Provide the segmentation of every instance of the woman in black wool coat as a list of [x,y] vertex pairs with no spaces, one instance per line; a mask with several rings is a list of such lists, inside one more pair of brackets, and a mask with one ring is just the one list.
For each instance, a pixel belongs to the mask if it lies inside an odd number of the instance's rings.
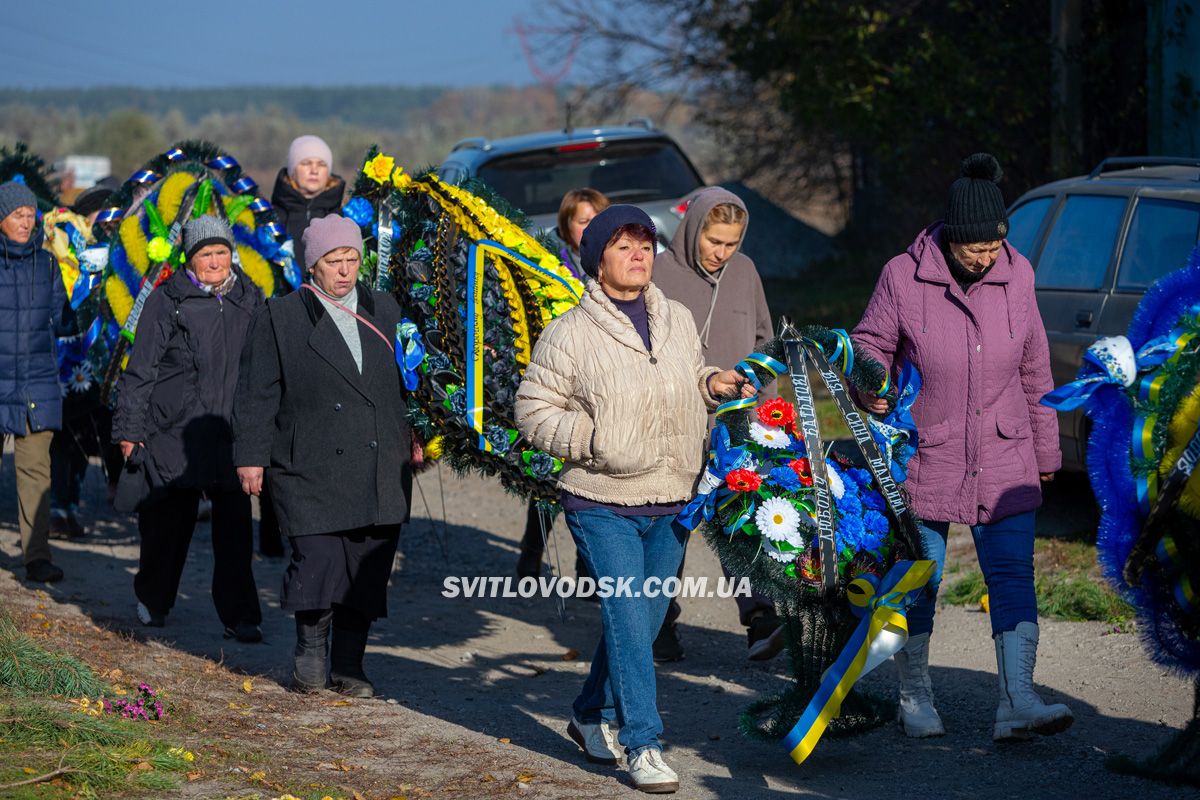
[[231,418],[240,357],[252,316],[264,303],[261,290],[232,263],[233,233],[224,219],[206,215],[188,221],[182,232],[187,263],[147,297],[128,365],[120,380],[112,434],[128,461],[117,496],[126,496],[131,483],[149,492],[138,505],[138,524],[141,540],[139,568],[134,581],[139,620],[146,626],[161,627],[175,601],[203,492],[212,500],[213,599],[227,637],[244,642],[261,641],[261,611],[252,570],[252,525],[250,501],[240,490],[233,462]]
[[293,687],[303,692],[320,692],[331,678],[335,690],[353,697],[372,697],[375,690],[363,671],[363,659],[371,621],[386,615],[387,588],[401,525],[408,517],[413,457],[420,458],[409,429],[403,379],[393,353],[401,312],[393,297],[357,283],[363,241],[357,224],[336,214],[312,222],[303,236],[309,280],[298,291],[271,301],[254,320],[242,363],[234,411],[235,457],[243,490],[256,495],[267,485],[282,532],[290,538],[293,553],[284,578],[281,607],[295,613],[297,630]]

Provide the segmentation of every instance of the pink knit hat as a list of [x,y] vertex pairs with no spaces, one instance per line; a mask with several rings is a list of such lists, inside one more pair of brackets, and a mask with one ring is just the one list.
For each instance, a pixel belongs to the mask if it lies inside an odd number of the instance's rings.
[[305,268],[310,271],[318,260],[332,251],[344,247],[350,247],[361,252],[363,244],[359,226],[352,220],[336,214],[312,220],[301,236],[304,252]]
[[295,179],[298,165],[303,161],[310,158],[316,158],[324,161],[333,173],[333,160],[331,148],[323,139],[314,135],[302,135],[293,140],[289,147],[287,169],[290,176]]

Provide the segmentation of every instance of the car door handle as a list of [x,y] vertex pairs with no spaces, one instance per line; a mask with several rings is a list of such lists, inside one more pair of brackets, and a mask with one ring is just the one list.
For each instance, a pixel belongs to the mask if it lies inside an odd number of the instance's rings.
[[1082,310],[1077,312],[1075,320],[1076,324],[1076,327],[1085,328],[1090,327],[1093,321],[1093,312],[1089,310]]

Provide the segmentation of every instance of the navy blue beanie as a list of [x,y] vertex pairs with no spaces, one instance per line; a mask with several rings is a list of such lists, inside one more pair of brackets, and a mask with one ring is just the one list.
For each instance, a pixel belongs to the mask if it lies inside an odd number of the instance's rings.
[[652,237],[656,237],[656,229],[650,217],[638,207],[626,204],[611,205],[592,219],[582,233],[579,250],[581,267],[588,276],[596,279],[604,250],[612,237],[619,229],[627,225],[642,225],[650,231]]

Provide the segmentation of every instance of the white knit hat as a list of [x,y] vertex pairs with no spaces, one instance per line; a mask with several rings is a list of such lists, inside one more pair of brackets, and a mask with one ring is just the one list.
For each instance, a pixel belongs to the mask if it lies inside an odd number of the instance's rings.
[[298,165],[303,161],[310,158],[316,158],[325,162],[332,174],[333,168],[333,158],[331,149],[327,143],[319,137],[314,135],[302,135],[293,140],[289,146],[287,170],[290,176],[295,179]]

